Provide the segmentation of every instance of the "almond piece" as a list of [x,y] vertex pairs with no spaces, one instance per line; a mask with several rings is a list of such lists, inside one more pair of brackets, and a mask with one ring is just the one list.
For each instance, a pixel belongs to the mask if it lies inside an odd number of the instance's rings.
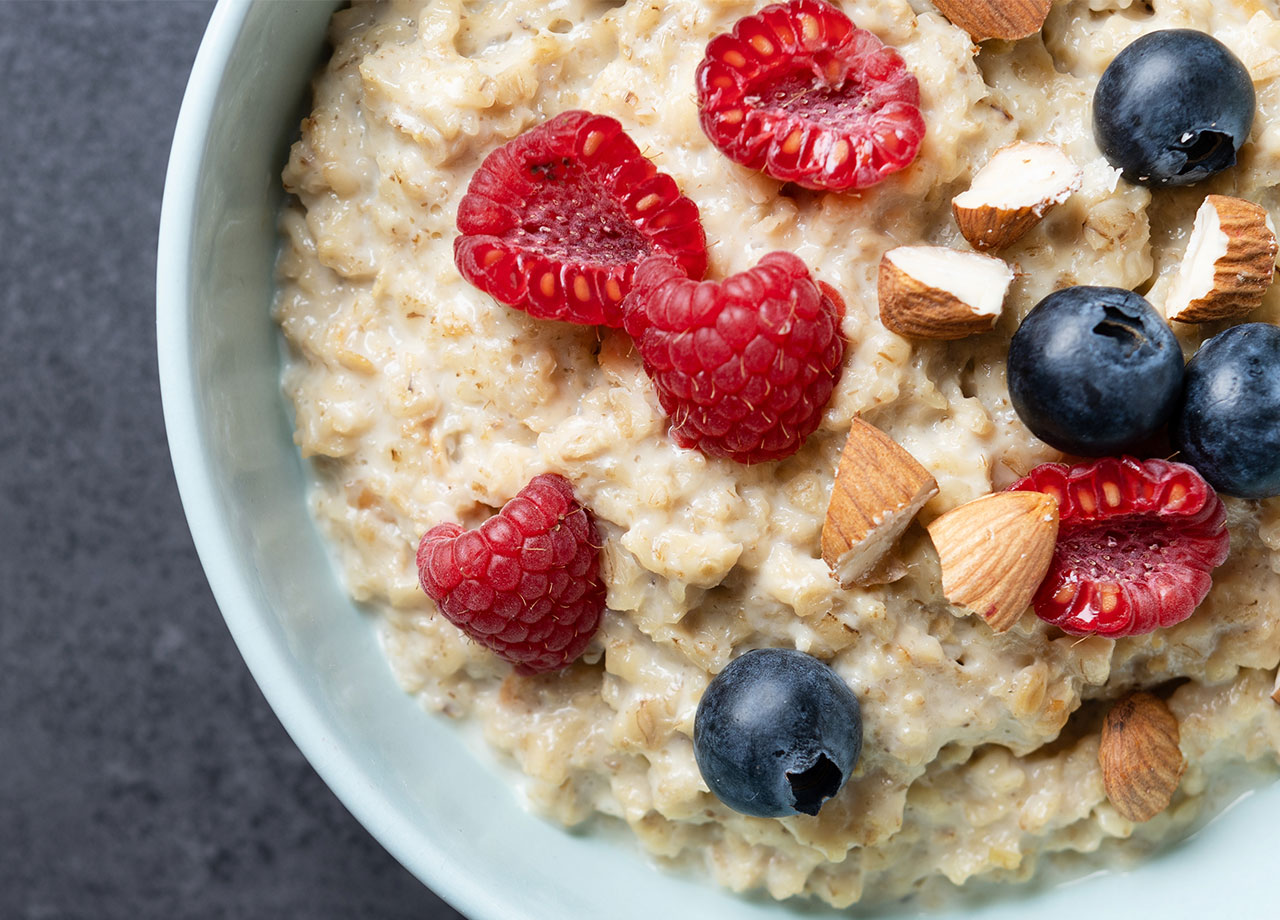
[[1274,702],[1280,703],[1280,671],[1278,671],[1276,679],[1271,696]]
[[1050,495],[1032,490],[992,493],[954,508],[933,521],[927,528],[940,558],[943,594],[951,604],[968,609],[983,617],[995,632],[1007,631],[1022,616],[1045,576],[1053,556],[1059,525],[1058,502]]
[[1208,195],[1197,213],[1186,253],[1169,290],[1165,306],[1165,315],[1171,321],[1195,323],[1241,317],[1258,307],[1273,279],[1278,248],[1275,228],[1267,211],[1255,203],[1232,197]]
[[1180,737],[1178,721],[1163,701],[1149,693],[1135,692],[1117,701],[1108,713],[1103,724],[1099,749],[1099,761],[1108,798],[1122,816],[1133,822],[1145,822],[1167,808],[1185,770],[1185,759],[1179,747]]
[[848,587],[871,574],[921,508],[937,491],[936,481],[918,461],[886,434],[859,418],[855,418],[841,456],[822,532],[822,556],[842,586]]
[[934,246],[903,246],[885,252],[879,267],[879,305],[881,319],[886,328],[900,335],[919,338],[949,340],[991,330],[1000,316],[1005,296],[1015,274],[1006,263],[995,257]]
[[1015,40],[1040,32],[1053,4],[1053,0],[934,0],[935,5],[942,14],[955,25],[966,31],[976,43],[991,38]]
[[1058,146],[1047,143],[1017,142],[997,150],[988,163],[975,175],[970,188],[953,199],[953,212],[962,235],[975,249],[984,252],[1002,249],[1014,243],[1039,223],[1048,211],[1067,200],[1082,185],[1083,173]]
[[[888,552],[864,574],[854,580],[852,584],[860,587],[867,588],[895,583],[905,577],[909,572],[909,568],[906,562],[893,552]],[[842,587],[850,587],[847,583]]]

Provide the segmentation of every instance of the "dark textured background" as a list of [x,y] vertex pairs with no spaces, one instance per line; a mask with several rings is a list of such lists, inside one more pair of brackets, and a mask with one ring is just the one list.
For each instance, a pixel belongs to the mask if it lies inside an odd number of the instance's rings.
[[220,618],[192,546],[169,464],[156,372],[153,306],[156,236],[167,153],[185,82],[212,5],[202,2],[0,2],[0,548],[0,918],[60,918],[374,918],[459,919],[393,861],[332,796],[289,740],[253,683]]

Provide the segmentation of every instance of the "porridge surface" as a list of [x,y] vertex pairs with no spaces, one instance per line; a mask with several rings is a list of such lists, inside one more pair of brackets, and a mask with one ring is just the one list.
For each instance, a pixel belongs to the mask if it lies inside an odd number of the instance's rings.
[[[1280,217],[1280,4],[1270,0],[1071,0],[1055,5],[1041,37],[975,48],[925,0],[856,0],[839,4],[855,23],[897,47],[920,82],[927,135],[914,165],[862,194],[796,192],[729,162],[699,130],[692,76],[708,40],[759,5],[721,0],[436,0],[356,6],[333,17],[333,57],[314,85],[314,103],[283,176],[295,199],[282,218],[281,290],[275,310],[294,354],[284,377],[303,454],[316,459],[315,514],[341,554],[347,586],[378,615],[386,652],[402,685],[430,708],[471,720],[528,775],[533,806],[570,825],[599,812],[624,820],[657,857],[703,860],[723,885],[848,905],[976,879],[1025,880],[1048,853],[1094,851],[1108,839],[1135,837],[1135,850],[1186,831],[1238,763],[1277,761],[1280,709],[1269,697],[1280,652],[1280,499],[1228,502],[1233,548],[1201,610],[1178,626],[1122,641],[1064,636],[1029,613],[1004,635],[943,602],[936,556],[921,526],[911,528],[897,551],[909,575],[885,587],[839,590],[820,556],[819,536],[838,458],[852,419],[859,414],[903,444],[937,479],[940,490],[921,515],[923,523],[1059,457],[1017,421],[1004,386],[1004,350],[1019,320],[1049,291],[1077,283],[1140,289],[1159,308],[1185,247],[1196,209],[1208,191],[1250,198]],[[701,209],[715,279],[748,268],[769,250],[793,251],[847,300],[845,370],[819,429],[792,459],[747,468],[674,446],[654,391],[625,332],[540,321],[498,304],[463,281],[452,263],[455,211],[472,172],[486,153],[548,117],[577,107],[612,116]],[[414,555],[421,533],[443,520],[474,527],[540,472],[564,474],[601,526],[609,611],[586,658],[557,676],[521,677],[438,615],[418,586]],[[861,699],[866,743],[855,775],[816,818],[755,819],[731,812],[706,791],[690,743],[695,709],[710,678],[745,649],[792,646],[829,662]],[[1139,34],[1163,27],[1195,27],[1220,37],[1252,72],[1259,113],[1238,167],[1198,187],[1157,193],[1123,182],[1099,155],[1089,127],[1092,90],[1106,63]],[[1058,143],[1084,171],[1084,187],[1004,256],[1021,270],[996,332],[953,343],[911,342],[885,330],[878,318],[875,278],[881,253],[899,244],[930,243],[964,249],[949,204],[996,149],[1018,139]],[[1170,809],[1142,826],[1122,818],[1105,798],[1096,752],[1104,703],[1135,687],[1169,687],[1189,768]],[[1215,329],[1178,328],[1188,353]],[[1280,322],[1280,294],[1251,318]]]

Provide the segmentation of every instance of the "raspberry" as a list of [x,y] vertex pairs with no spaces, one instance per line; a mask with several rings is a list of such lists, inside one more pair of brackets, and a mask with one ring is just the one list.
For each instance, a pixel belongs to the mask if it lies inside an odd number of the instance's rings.
[[918,83],[898,53],[869,32],[857,28],[842,11],[821,0],[796,0],[772,5],[740,20],[731,31],[711,40],[696,76],[701,125],[708,138],[731,160],[779,179],[813,189],[862,189],[873,185],[914,161],[925,133]]
[[544,474],[534,477],[501,511],[470,532],[451,522],[435,526],[422,537],[416,558],[422,588],[437,604],[441,613],[469,636],[514,665],[519,673],[530,674],[559,670],[579,657],[595,633],[605,606],[606,590],[599,573],[599,538],[591,513],[575,500],[571,484],[562,475]]
[[458,209],[454,260],[464,278],[496,299],[539,318],[621,327],[620,305],[629,290],[636,265],[651,254],[666,253],[689,275],[700,279],[706,268],[706,242],[696,205],[681,194],[674,180],[654,167],[612,117],[571,110],[537,126],[490,153],[473,176]]
[[1139,634],[1176,624],[1189,617],[1207,594],[1213,582],[1209,573],[1226,559],[1229,546],[1225,506],[1210,485],[1190,466],[1157,459],[1142,461],[1123,456],[1074,467],[1051,463],[1039,466],[1010,489],[1038,491],[1055,496],[1059,503],[1060,529],[1053,559],[1033,602],[1038,616],[1072,634],[1116,637]]
[[777,252],[765,256],[756,267],[720,282],[694,282],[663,257],[650,258],[637,269],[635,289],[624,305],[627,332],[635,339],[646,370],[655,383],[660,404],[672,419],[671,433],[678,445],[747,464],[790,457],[816,428],[840,374],[844,345],[839,329],[844,304],[831,288],[814,282],[803,262],[791,253]]

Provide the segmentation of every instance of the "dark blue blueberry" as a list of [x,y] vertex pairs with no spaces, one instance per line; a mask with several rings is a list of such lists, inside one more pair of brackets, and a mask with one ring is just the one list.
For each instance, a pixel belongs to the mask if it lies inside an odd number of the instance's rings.
[[1087,456],[1115,455],[1134,448],[1160,430],[1172,416],[1180,393],[1184,368],[1180,346],[1168,325],[1142,296],[1120,288],[1078,286],[1060,290],[1046,297],[1028,314],[1010,342],[1006,375],[1013,405],[1020,418],[1037,437],[1064,452]]
[[852,691],[830,667],[805,653],[784,649],[759,649],[738,657],[711,681],[697,709],[694,730],[694,755],[707,786],[726,805],[744,814],[761,817],[777,817],[799,814],[817,815],[822,803],[837,793],[858,761],[862,743],[860,707]]
[[1093,103],[1094,132],[1099,148],[1114,167],[1120,168],[1128,181],[1149,186],[1178,186],[1196,183],[1234,165],[1239,149],[1248,137],[1256,109],[1255,91],[1248,71],[1225,45],[1205,33],[1184,29],[1152,32],[1134,41],[1115,58],[1098,82]]
[[1173,440],[1185,461],[1195,467],[1216,490],[1239,497],[1256,498],[1280,495],[1280,327],[1265,323],[1251,323],[1232,327],[1208,340],[1187,365],[1183,402],[1173,422]]

